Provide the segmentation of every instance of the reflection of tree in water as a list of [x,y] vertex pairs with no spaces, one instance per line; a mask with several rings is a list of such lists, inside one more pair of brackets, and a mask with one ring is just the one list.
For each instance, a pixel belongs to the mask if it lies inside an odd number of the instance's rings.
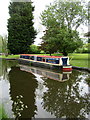
[[0,76],[3,76],[3,79],[8,79],[8,69],[12,67],[10,66],[16,66],[17,62],[18,61],[14,61],[4,60],[0,59],[0,67],[1,65],[0,70]]
[[0,76],[3,76],[3,79],[7,79],[7,75],[8,77],[7,72],[8,67],[7,62],[6,60],[0,60],[0,67],[1,65],[0,70]]
[[78,77],[81,75],[81,72],[77,71],[73,71],[73,72],[70,76],[70,77],[69,81],[65,82],[62,83],[58,82],[48,79],[45,81],[45,85],[48,89],[49,88],[47,92],[45,94],[44,92],[43,101],[44,101],[43,104],[44,109],[52,114],[53,114],[58,118],[66,117],[67,118],[75,118],[79,117],[80,118],[84,118],[86,113],[87,114],[88,114],[90,110],[89,99],[90,99],[89,97],[89,93],[81,94],[83,88],[80,88],[79,84],[82,80],[82,77]]
[[12,109],[16,117],[17,115],[17,118],[20,114],[21,117],[19,118],[29,118],[34,117],[35,113],[35,112],[37,109],[35,103],[35,90],[37,87],[37,82],[34,77],[35,76],[31,74],[20,70],[20,68],[12,67],[11,71],[9,73],[10,89],[10,95],[13,102]]

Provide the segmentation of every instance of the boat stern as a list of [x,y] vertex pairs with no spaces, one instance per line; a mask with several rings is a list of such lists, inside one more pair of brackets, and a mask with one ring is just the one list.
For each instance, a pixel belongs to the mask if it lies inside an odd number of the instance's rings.
[[72,71],[72,66],[70,65],[66,65],[68,66],[63,66],[62,69],[64,71]]

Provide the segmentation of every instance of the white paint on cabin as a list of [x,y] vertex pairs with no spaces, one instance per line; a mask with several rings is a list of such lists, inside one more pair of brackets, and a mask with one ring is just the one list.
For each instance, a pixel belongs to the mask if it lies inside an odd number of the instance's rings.
[[59,65],[62,65],[62,58],[60,58],[59,63]]
[[34,61],[37,61],[37,56],[34,56]]
[[[69,57],[65,56],[67,57],[55,58],[51,58],[54,59],[59,60],[59,64],[54,63],[46,62],[46,59],[50,59],[48,56],[47,58],[42,56],[42,61],[37,61],[37,57],[39,56],[35,55],[34,58],[34,60],[28,59],[27,60],[27,61],[31,61],[36,62],[36,61],[42,63],[49,64],[53,65],[51,64],[58,66],[63,66],[63,62],[62,58],[67,58],[67,65],[71,65],[69,63]],[[24,60],[26,58],[19,58]]]
[[68,56],[67,65],[71,65],[69,63],[69,58]]
[[69,57],[62,57],[59,59],[61,59],[60,63],[62,64],[59,65],[63,65],[62,58],[68,58],[67,61],[67,65],[71,65],[69,63]]

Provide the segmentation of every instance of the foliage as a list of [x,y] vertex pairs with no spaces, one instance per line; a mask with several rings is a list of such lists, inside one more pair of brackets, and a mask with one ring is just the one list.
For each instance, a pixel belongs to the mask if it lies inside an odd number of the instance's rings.
[[90,53],[90,43],[86,43],[88,44],[85,44],[81,47],[76,50],[76,53]]
[[6,36],[2,38],[2,52],[5,53],[6,56],[8,53],[7,42],[8,42],[7,37],[8,36]]
[[73,52],[76,48],[82,46],[82,42],[83,43],[79,37],[78,31],[77,33],[76,30],[68,30],[67,27],[57,28],[59,27],[53,27],[55,28],[51,28],[47,30],[46,31],[46,32],[42,38],[43,40],[41,44],[41,49],[43,49],[45,51],[49,51],[50,53],[50,54],[58,51],[61,52],[63,52],[64,55],[67,55],[67,53]]
[[76,2],[78,1],[73,2],[72,0],[66,1],[61,2],[61,0],[58,0],[52,4],[51,5],[47,7],[47,9],[42,12],[41,16],[42,24],[46,26],[47,27],[51,27],[52,25],[54,26],[56,25],[56,21],[61,28],[64,24],[65,25],[70,29],[74,28],[72,29],[76,30],[80,25],[81,24],[83,24],[87,22],[86,16],[87,18],[88,14],[88,13],[84,7],[86,7],[88,6],[84,6],[82,2],[80,1]]
[[45,53],[42,49],[40,52],[40,54],[44,54]]
[[[45,51],[46,54],[50,54],[50,55],[54,52],[58,50],[53,46],[55,45],[51,43],[53,42],[48,41],[50,42],[46,41],[42,41],[40,48],[41,50]],[[55,49],[54,50],[54,48],[55,48]]]
[[86,8],[85,10],[81,2],[72,2],[71,0],[66,2],[60,2],[60,0],[59,0],[55,2],[54,3],[47,7],[47,9],[42,12],[41,16],[41,20],[43,25],[46,26],[46,30],[44,36],[42,38],[43,40],[42,45],[46,47],[43,48],[50,51],[51,48],[52,52],[55,51],[59,50],[59,51],[63,52],[64,55],[66,55],[70,52],[72,52],[81,45],[82,45],[82,43],[79,37],[79,33],[77,32],[77,28],[83,23],[87,22],[86,16],[87,18]]
[[32,6],[32,2],[11,2],[9,6],[9,10],[10,18],[8,20],[8,49],[9,49],[11,53],[16,54],[23,53],[27,53],[29,49],[29,46],[33,43],[35,38],[36,32],[34,29],[33,24],[34,24],[33,21],[34,17],[33,16],[34,7]]
[[39,47],[33,44],[30,46],[30,53],[35,53],[33,54],[37,53],[35,54],[40,53]]
[[7,36],[6,35],[4,36],[0,36],[0,51],[1,53],[5,53],[7,56],[8,52],[7,45],[8,39],[7,41]]
[[2,36],[0,36],[0,53],[2,53]]

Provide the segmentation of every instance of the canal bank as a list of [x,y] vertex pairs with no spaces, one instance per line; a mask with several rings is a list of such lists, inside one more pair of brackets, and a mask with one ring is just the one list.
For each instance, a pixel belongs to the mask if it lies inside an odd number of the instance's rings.
[[86,71],[90,73],[90,68],[82,67],[72,66],[73,69]]

